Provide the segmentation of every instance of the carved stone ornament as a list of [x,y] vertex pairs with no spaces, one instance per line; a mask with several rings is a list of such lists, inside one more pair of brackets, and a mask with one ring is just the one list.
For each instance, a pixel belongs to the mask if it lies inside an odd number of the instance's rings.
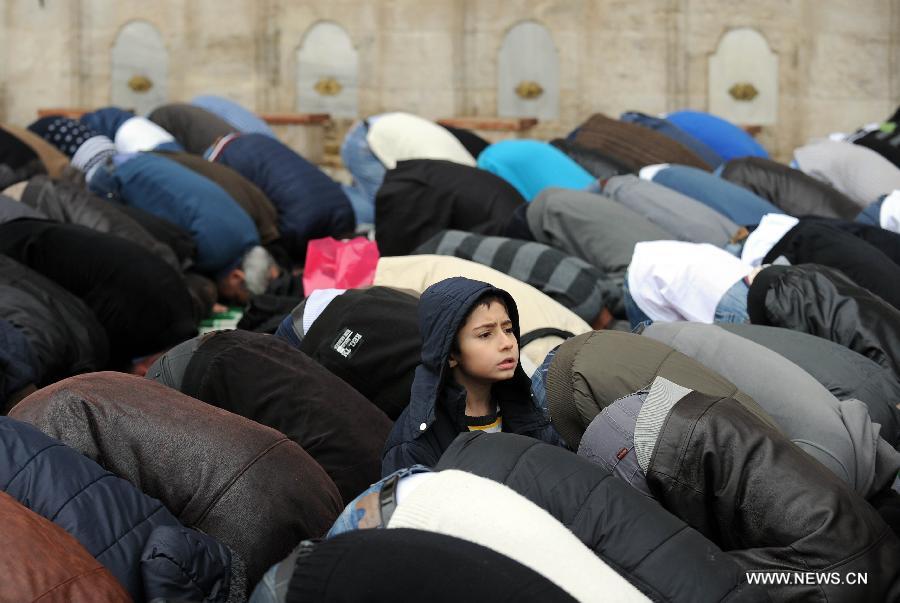
[[337,80],[331,77],[326,77],[318,80],[314,86],[315,91],[322,96],[334,96],[338,94],[342,91],[343,87]]
[[752,101],[759,93],[753,84],[749,83],[736,83],[728,91],[733,98],[738,101]]
[[522,81],[515,87],[515,92],[520,98],[528,100],[535,99],[539,97],[543,94],[544,90],[539,83],[532,81]]
[[148,77],[141,75],[135,75],[130,78],[127,84],[130,89],[138,93],[145,93],[153,87],[153,82]]

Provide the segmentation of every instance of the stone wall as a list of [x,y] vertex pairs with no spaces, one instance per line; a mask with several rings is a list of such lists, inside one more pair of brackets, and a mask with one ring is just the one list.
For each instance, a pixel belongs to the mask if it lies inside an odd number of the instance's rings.
[[524,20],[533,20],[549,29],[559,58],[559,118],[542,121],[533,135],[546,138],[566,132],[596,110],[615,115],[627,109],[654,113],[688,107],[706,110],[709,100],[709,61],[724,34],[733,28],[750,27],[760,32],[777,58],[777,122],[763,128],[759,139],[781,159],[809,138],[848,129],[888,116],[900,101],[900,0],[523,0],[222,0],[167,1],[155,3],[140,0],[6,0],[0,10],[0,119],[23,125],[33,119],[39,106],[104,106],[110,99],[111,50],[122,25],[139,18],[156,26],[169,53],[168,95],[171,100],[185,100],[199,93],[222,93],[260,112],[303,111],[296,101],[297,50],[310,27],[321,21],[337,22],[349,35],[358,53],[358,105],[361,115],[402,109],[430,117],[497,115],[498,54],[506,32]]

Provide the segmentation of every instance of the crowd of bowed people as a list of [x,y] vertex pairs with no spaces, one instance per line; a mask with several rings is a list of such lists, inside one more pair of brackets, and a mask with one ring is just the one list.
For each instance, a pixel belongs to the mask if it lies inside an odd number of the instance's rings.
[[[117,107],[40,118],[26,127],[0,126],[0,601],[271,603],[382,601],[900,602],[900,112],[849,133],[822,132],[780,163],[740,127],[707,112],[596,114],[556,140],[484,140],[478,134],[398,111],[354,122],[341,143],[344,183],[284,144],[258,115],[226,98],[210,95],[160,106],[145,116]],[[234,329],[217,329],[213,320],[229,307],[240,317]]]

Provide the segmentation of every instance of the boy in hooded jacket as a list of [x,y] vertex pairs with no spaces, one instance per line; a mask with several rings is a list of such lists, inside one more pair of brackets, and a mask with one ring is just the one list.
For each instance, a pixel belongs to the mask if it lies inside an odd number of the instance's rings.
[[421,363],[416,368],[409,405],[397,419],[385,445],[382,464],[382,476],[416,464],[434,466],[459,433],[476,430],[510,432],[533,437],[551,444],[563,446],[562,440],[551,425],[548,413],[534,402],[530,393],[530,381],[518,362],[520,329],[516,304],[509,293],[483,282],[460,277],[452,277],[439,282],[426,289],[419,300],[418,311],[422,345]]

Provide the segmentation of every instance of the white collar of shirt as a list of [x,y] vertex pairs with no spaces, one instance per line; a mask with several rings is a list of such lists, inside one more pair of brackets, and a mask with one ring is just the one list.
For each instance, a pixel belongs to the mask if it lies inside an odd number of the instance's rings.
[[900,190],[895,190],[884,199],[880,210],[879,221],[882,228],[898,233],[900,233]]
[[174,138],[170,133],[148,119],[140,116],[136,116],[127,120],[120,126],[115,135],[115,143],[117,151],[121,153],[130,153],[153,150],[161,144],[173,142]]
[[657,174],[659,172],[670,167],[671,164],[667,163],[659,164],[648,165],[644,167],[639,170],[639,176],[641,179],[648,180],[652,181]]
[[302,319],[303,330],[304,336],[309,333],[310,328],[315,321],[324,311],[333,299],[345,292],[347,289],[338,289],[331,288],[327,289],[318,289],[313,291],[308,297],[305,304]]
[[793,228],[800,222],[797,218],[784,214],[769,213],[763,216],[757,228],[747,237],[741,253],[741,261],[751,266],[756,267],[760,266],[763,259],[776,244]]

